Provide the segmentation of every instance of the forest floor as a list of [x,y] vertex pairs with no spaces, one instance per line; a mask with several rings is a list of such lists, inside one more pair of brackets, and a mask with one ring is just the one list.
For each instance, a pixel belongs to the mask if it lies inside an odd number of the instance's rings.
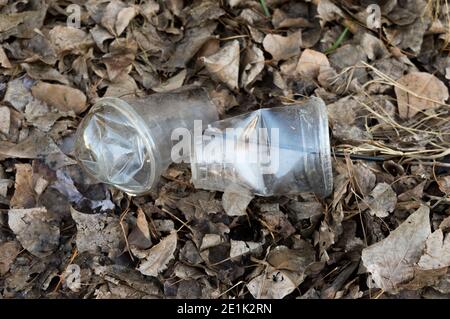
[[[450,298],[450,131],[449,87],[450,83],[450,10],[447,0],[345,0],[341,1],[231,0],[214,1],[170,0],[100,0],[78,1],[25,0],[17,1],[0,0],[0,298],[417,298]],[[292,104],[317,95],[327,103],[333,157],[334,191],[325,200],[307,193],[296,196],[255,197],[194,189],[188,164],[171,165],[151,195],[133,197],[93,180],[80,169],[73,154],[74,134],[80,121],[98,97],[109,96],[144,95],[176,89],[188,85],[199,85],[207,89],[222,119],[261,108]],[[350,154],[366,157],[359,160]]]

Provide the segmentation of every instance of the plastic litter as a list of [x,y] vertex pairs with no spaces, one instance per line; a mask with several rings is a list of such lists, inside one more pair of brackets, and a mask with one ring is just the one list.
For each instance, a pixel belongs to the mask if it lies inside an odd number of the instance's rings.
[[[187,158],[191,163],[193,185],[197,188],[221,191],[235,189],[262,196],[289,195],[312,191],[323,198],[331,194],[333,182],[326,106],[320,98],[311,98],[305,103],[260,110],[219,121],[216,109],[203,89],[198,88],[168,93],[155,94],[139,99],[101,98],[80,124],[77,134],[75,153],[79,162],[89,173],[100,181],[114,186],[132,195],[148,193],[155,185],[161,175],[173,161],[173,150],[176,142],[171,139],[176,128],[185,128],[194,133],[190,136]],[[204,125],[194,131],[195,120],[201,120]]]
[[200,88],[191,88],[167,93],[153,94],[143,98],[136,99],[102,98],[95,103],[78,128],[75,146],[75,154],[81,166],[94,177],[104,183],[110,184],[132,195],[137,195],[149,192],[156,183],[161,175],[171,163],[171,150],[173,145],[171,135],[174,128],[185,128],[193,131],[194,120],[201,120],[205,125],[219,119],[216,108],[210,100],[206,91]]
[[301,192],[315,192],[318,196],[326,197],[331,193],[333,184],[327,114],[326,106],[320,98],[311,98],[306,103],[258,110],[253,112],[212,123],[205,131],[202,138],[196,139],[191,156],[192,180],[195,187],[203,189],[223,191],[228,188],[245,189],[254,194],[264,196],[297,194]]

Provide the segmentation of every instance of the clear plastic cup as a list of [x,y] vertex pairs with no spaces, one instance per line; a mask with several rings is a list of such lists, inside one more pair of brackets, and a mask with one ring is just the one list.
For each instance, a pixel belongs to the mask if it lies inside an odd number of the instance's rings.
[[192,131],[194,127],[194,120],[201,120],[205,125],[219,119],[216,108],[210,100],[206,91],[200,88],[190,88],[167,93],[159,93],[136,99],[102,98],[96,102],[80,124],[77,133],[75,147],[75,155],[82,167],[95,178],[100,181],[114,186],[132,195],[138,195],[147,193],[154,187],[162,173],[166,170],[171,163],[171,151],[173,144],[171,137],[174,128],[185,128]]
[[263,109],[210,124],[201,138],[196,138],[191,155],[192,181],[196,188],[222,191],[234,187],[238,190],[244,188],[254,194],[262,196],[285,195],[292,195],[304,192],[313,192],[322,197],[326,197],[331,193],[333,186],[327,113],[326,106],[320,98],[312,98],[302,104]]

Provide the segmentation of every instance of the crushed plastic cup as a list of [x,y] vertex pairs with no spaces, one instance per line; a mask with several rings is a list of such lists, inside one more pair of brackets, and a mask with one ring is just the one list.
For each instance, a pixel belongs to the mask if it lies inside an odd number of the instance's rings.
[[102,98],[97,101],[82,121],[77,131],[75,146],[75,155],[80,164],[88,173],[101,182],[112,185],[132,195],[138,195],[148,193],[157,183],[161,175],[172,162],[171,156],[172,142],[171,136],[174,128],[185,128],[193,131],[195,120],[202,121],[203,125],[219,120],[216,108],[209,98],[205,90],[200,88],[191,88],[165,93],[159,93],[136,99]]
[[263,196],[286,195],[293,195],[305,192],[313,192],[322,197],[326,197],[331,193],[333,186],[327,112],[324,102],[319,98],[310,98],[307,103],[263,109],[212,123],[206,129],[202,137],[196,137],[191,155],[192,180],[195,187],[208,190],[224,191],[231,188],[240,189],[245,189],[253,194]]

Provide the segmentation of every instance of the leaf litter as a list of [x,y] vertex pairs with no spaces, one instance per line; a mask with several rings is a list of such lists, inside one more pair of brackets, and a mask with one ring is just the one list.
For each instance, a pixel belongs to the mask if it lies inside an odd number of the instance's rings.
[[[82,13],[79,27],[65,23],[67,2],[30,0],[17,5],[12,0],[0,3],[0,298],[62,298],[375,298],[393,298],[411,295],[425,298],[450,297],[449,265],[450,193],[449,81],[450,77],[448,14],[444,1],[389,1],[381,5],[381,20],[368,24],[367,2],[318,0],[306,1],[264,1],[265,7],[258,1],[136,1],[115,0],[78,2]],[[190,172],[184,164],[173,164],[155,192],[135,198],[93,180],[79,168],[73,156],[73,140],[77,125],[98,97],[140,95],[163,92],[194,84],[206,87],[222,118],[266,107],[291,104],[315,94],[326,101],[330,125],[335,183],[332,196],[320,200],[310,193],[287,197],[259,198],[232,188],[223,193],[194,190],[190,181]],[[79,265],[80,275],[74,275],[68,265]]]

